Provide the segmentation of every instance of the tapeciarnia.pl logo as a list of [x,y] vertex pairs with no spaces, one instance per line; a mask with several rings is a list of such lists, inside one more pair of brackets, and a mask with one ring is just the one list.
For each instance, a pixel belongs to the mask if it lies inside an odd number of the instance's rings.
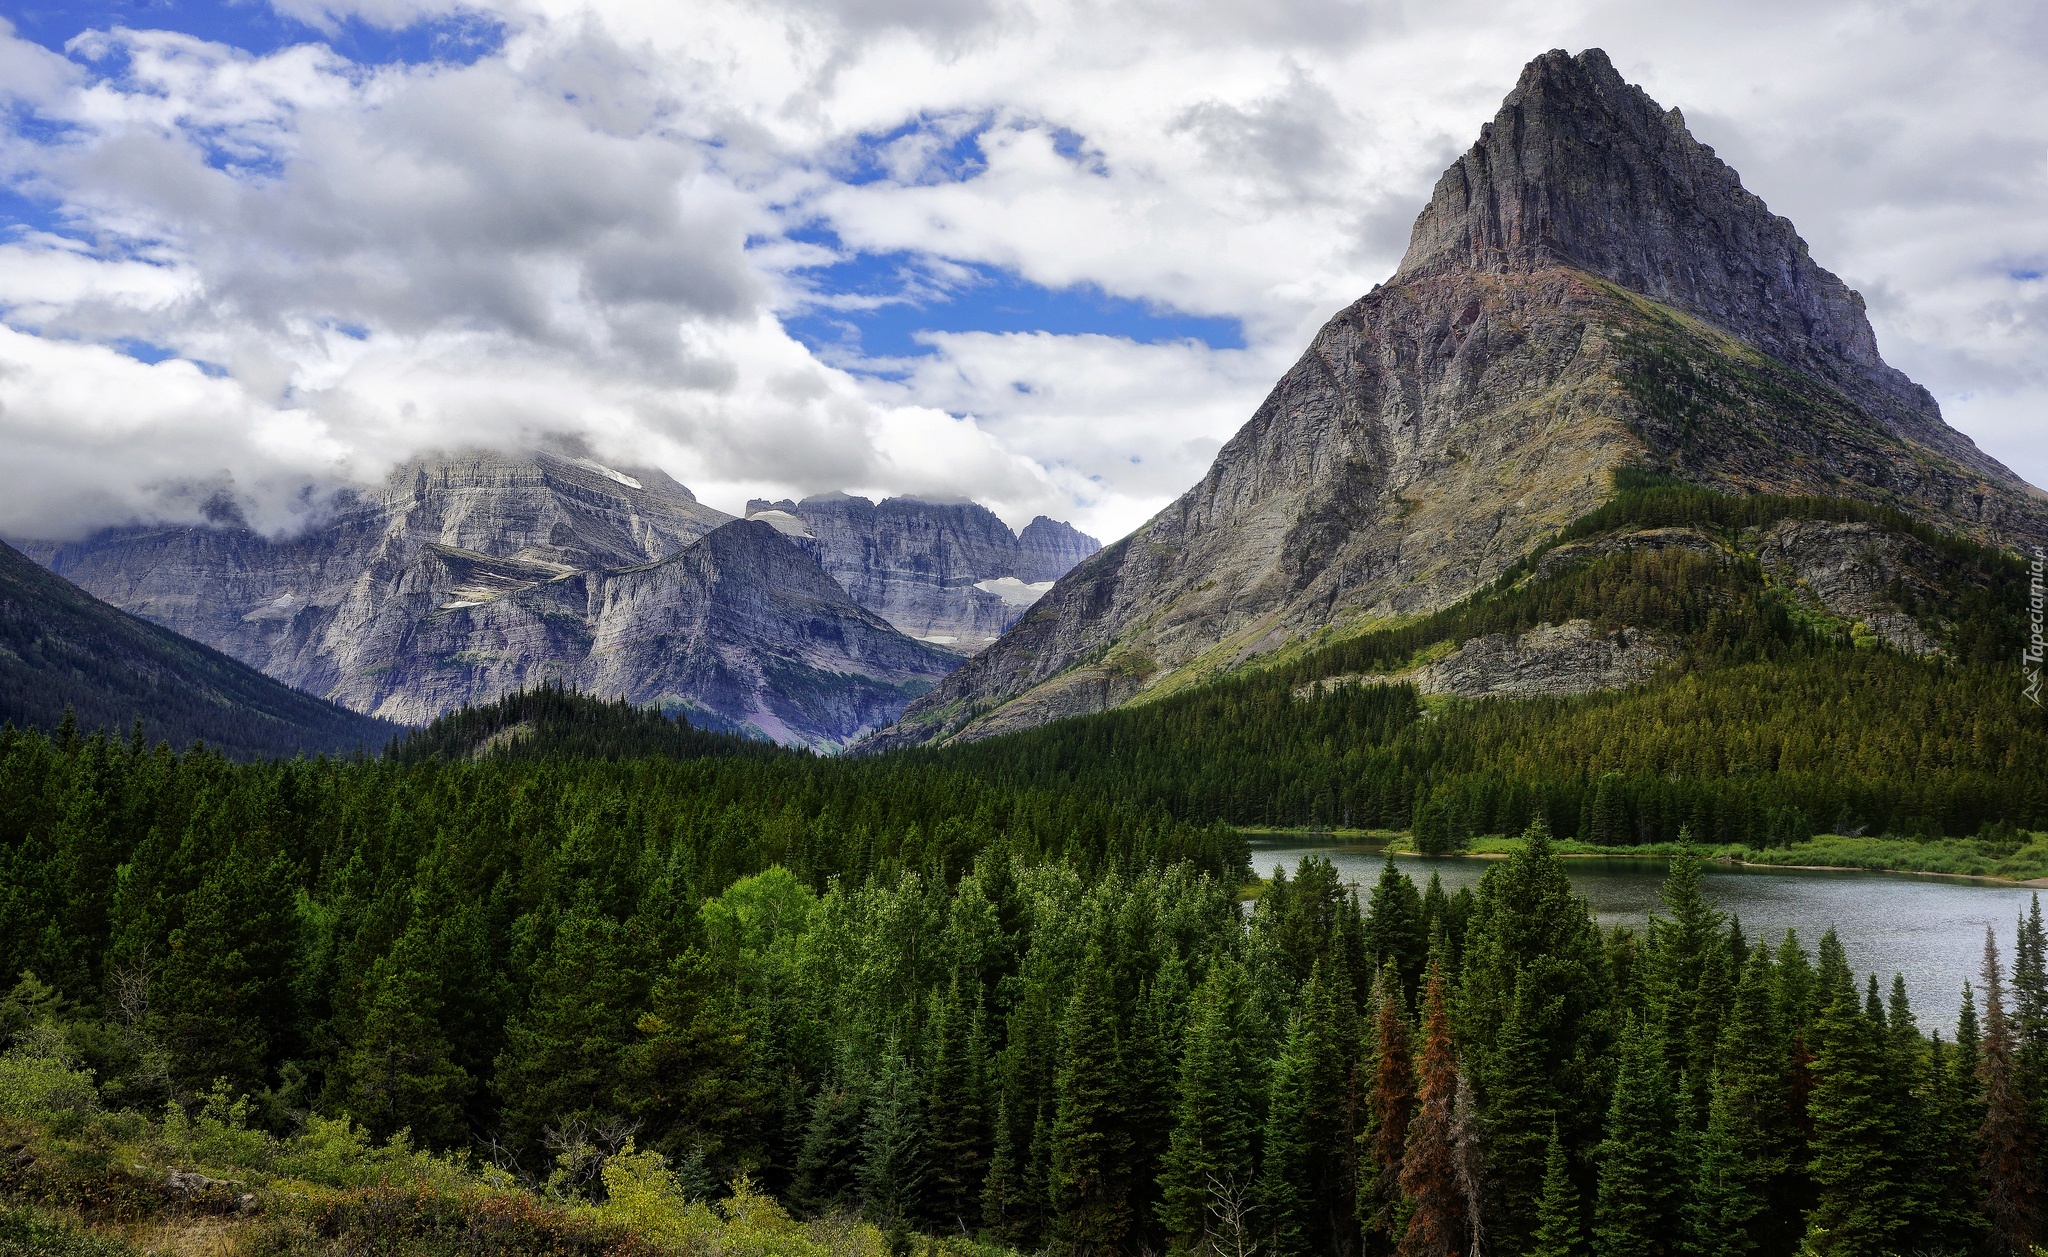
[[2048,653],[2048,638],[2044,638],[2044,604],[2048,604],[2048,590],[2044,590],[2044,571],[2048,571],[2048,550],[2038,545],[2033,548],[2029,602],[2030,636],[2022,655],[2023,671],[2026,683],[2024,695],[2038,707],[2043,705],[2042,669],[2044,653]]

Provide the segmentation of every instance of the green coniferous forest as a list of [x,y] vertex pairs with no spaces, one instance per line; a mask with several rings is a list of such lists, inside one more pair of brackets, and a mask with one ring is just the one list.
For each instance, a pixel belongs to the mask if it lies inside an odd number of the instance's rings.
[[[1789,517],[1912,525],[1827,499],[1738,499],[1642,480],[1480,596],[1429,619],[1347,637],[1148,703],[983,743],[859,758],[797,753],[553,689],[453,715],[370,758],[255,762],[76,729],[0,734],[0,1249],[0,1253],[994,1254],[1467,1255],[2022,1254],[2048,1239],[2048,942],[2039,912],[1987,938],[1982,977],[1949,1008],[1915,1011],[1890,975],[1863,973],[1828,931],[1752,940],[1702,896],[1698,859],[1677,858],[1651,928],[1602,933],[1571,889],[1552,835],[1617,845],[1676,839],[1787,844],[1824,827],[1913,835],[2009,834],[2048,823],[2048,739],[1996,652],[2019,617],[2008,558],[1938,534],[1940,656],[1915,659],[1871,642],[1774,583],[1745,547],[1755,527]],[[1462,639],[1575,617],[1667,635],[1680,649],[1665,674],[1628,690],[1567,699],[1441,702],[1402,684],[1322,683],[1403,666]],[[1485,833],[1527,836],[1472,892],[1417,886],[1391,865],[1363,899],[1315,859],[1256,888],[1241,825],[1321,822],[1406,827],[1437,850]],[[1721,550],[1567,547],[1677,522],[1723,541]],[[152,1246],[175,1225],[209,1227],[217,1248]],[[1953,1042],[1919,1028],[1957,1012]]]

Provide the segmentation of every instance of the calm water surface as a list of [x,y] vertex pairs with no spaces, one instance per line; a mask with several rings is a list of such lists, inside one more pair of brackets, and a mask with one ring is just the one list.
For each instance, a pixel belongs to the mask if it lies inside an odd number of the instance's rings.
[[[1874,971],[1887,993],[1893,973],[1902,973],[1921,1027],[1952,1033],[1964,981],[1977,982],[1986,926],[1996,929],[2003,963],[2010,965],[2015,924],[2035,890],[1905,874],[1744,869],[1708,864],[1702,890],[1721,910],[1735,914],[1752,944],[1762,936],[1776,945],[1789,927],[1797,930],[1810,955],[1824,929],[1835,928],[1858,975]],[[1662,910],[1657,894],[1668,870],[1664,859],[1567,858],[1570,879],[1603,928],[1615,925],[1642,927],[1652,910]],[[1316,854],[1329,857],[1343,878],[1368,898],[1385,858],[1376,845],[1292,835],[1253,838],[1253,869],[1265,876],[1281,864],[1292,874],[1302,855]],[[1448,892],[1477,883],[1494,861],[1480,858],[1396,856],[1396,863],[1422,887],[1437,873]]]

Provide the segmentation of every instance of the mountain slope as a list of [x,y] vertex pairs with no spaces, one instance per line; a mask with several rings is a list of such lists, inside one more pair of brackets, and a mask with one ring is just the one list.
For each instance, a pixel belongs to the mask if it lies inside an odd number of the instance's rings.
[[1556,51],[1532,61],[1480,141],[1441,178],[1397,275],[1331,320],[1196,486],[1139,530],[1073,570],[1001,639],[912,706],[878,745],[988,736],[1171,691],[1285,646],[1352,633],[1449,605],[1487,584],[1564,524],[1601,504],[1617,469],[1647,467],[1730,492],[1825,494],[1890,505],[1954,531],[2005,546],[2048,537],[2043,496],[1945,426],[1931,397],[1881,361],[1859,297],[1812,261],[1790,224],[1774,215],[1685,127],[1592,50],[1575,57]]
[[876,502],[843,494],[825,494],[794,501],[751,501],[747,513],[774,525],[823,566],[859,603],[913,637],[970,654],[998,638],[1050,584],[1100,548],[1098,542],[1066,524],[1040,515],[1016,535],[990,510],[972,502],[929,502],[904,496]]
[[764,525],[739,526],[657,470],[620,469],[546,452],[512,455],[473,452],[416,461],[396,471],[379,490],[345,499],[328,521],[294,538],[274,541],[238,523],[110,530],[79,542],[28,546],[33,555],[110,602],[216,647],[275,677],[362,712],[412,724],[551,680],[696,713],[709,724],[817,746],[833,746],[888,719],[958,662],[957,656],[910,641],[857,605],[811,560]]
[[167,740],[180,749],[196,739],[236,759],[381,749],[399,729],[289,688],[212,649],[99,602],[69,582],[44,570],[13,548],[0,543],[0,721],[54,731],[69,707],[80,727],[126,733],[139,718],[146,740]]

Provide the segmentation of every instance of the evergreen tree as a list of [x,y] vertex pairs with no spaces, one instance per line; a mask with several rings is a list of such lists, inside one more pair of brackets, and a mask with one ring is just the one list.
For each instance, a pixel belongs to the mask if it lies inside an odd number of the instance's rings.
[[1584,1248],[1581,1236],[1580,1197],[1569,1171],[1562,1141],[1553,1134],[1546,1151],[1543,1184],[1536,1210],[1536,1225],[1528,1251],[1528,1257],[1583,1257]]
[[1677,1176],[1672,1088],[1662,1048],[1653,1029],[1630,1017],[1622,1037],[1618,1072],[1604,1138],[1596,1153],[1599,1175],[1592,1248],[1597,1257],[1661,1257],[1678,1249],[1681,1196]]
[[861,1157],[857,1177],[864,1214],[883,1228],[898,1228],[921,1216],[922,1190],[927,1168],[918,1083],[905,1058],[892,1046],[883,1056],[880,1066],[868,1089],[860,1136]]
[[1744,1154],[1744,1136],[1752,1134],[1738,1108],[1743,1097],[1731,1086],[1717,1077],[1713,1086],[1708,1120],[1699,1142],[1693,1189],[1687,1203],[1688,1252],[1694,1257],[1746,1257],[1758,1249],[1757,1232],[1770,1201],[1768,1168],[1747,1161]]
[[367,982],[371,993],[342,1067],[335,1075],[339,1105],[362,1121],[376,1137],[387,1138],[403,1127],[428,1146],[445,1147],[465,1141],[463,1107],[474,1082],[454,1059],[454,1049],[447,1032],[441,983],[434,967],[440,956],[438,923],[418,913],[389,953],[377,959]]
[[170,1051],[180,1089],[193,1094],[224,1077],[234,1091],[257,1091],[266,1080],[267,1067],[286,1049],[294,1022],[291,982],[296,949],[297,921],[291,888],[294,877],[266,827],[236,835],[182,903],[182,922],[170,932],[156,1001],[157,1030]]
[[1287,1038],[1272,1070],[1261,1169],[1256,1197],[1264,1224],[1264,1251],[1276,1257],[1298,1257],[1316,1250],[1314,1180],[1318,1150],[1313,1140],[1315,1050],[1303,1013],[1297,1012],[1290,1022]]
[[1405,1147],[1415,1105],[1415,1062],[1410,1045],[1400,972],[1392,961],[1383,964],[1372,992],[1372,1018],[1365,1062],[1368,1088],[1364,1126],[1358,1138],[1365,1145],[1359,1176],[1357,1216],[1362,1225],[1366,1251],[1374,1257],[1392,1252],[1400,1236],[1402,1194],[1400,1180]]
[[968,1219],[979,1217],[980,1198],[987,1159],[983,1096],[985,1064],[982,1018],[978,1001],[971,1014],[965,1005],[961,983],[956,975],[941,998],[934,999],[932,1021],[928,1031],[929,1056],[926,1110],[929,1171],[926,1182],[930,1215],[944,1231],[970,1231]]
[[[1607,956],[1598,931],[1540,821],[1528,830],[1523,848],[1486,872],[1466,936],[1464,968],[1458,996],[1460,1042],[1482,1112],[1486,1114],[1494,1141],[1514,1153],[1505,1168],[1512,1176],[1501,1214],[1489,1220],[1489,1227],[1509,1245],[1520,1245],[1533,1227],[1533,1206],[1540,1187],[1541,1151],[1554,1122],[1570,1154],[1597,1141],[1605,1096],[1601,1063],[1610,1043],[1612,1008]],[[1505,1052],[1503,1032],[1520,1007],[1519,1021]]]
[[1832,980],[1825,961],[1832,932],[1823,941],[1823,988],[1833,988],[1834,996],[1820,1011],[1814,1027],[1813,1089],[1808,1102],[1812,1124],[1810,1172],[1817,1190],[1817,1200],[1808,1218],[1807,1245],[1819,1254],[1858,1254],[1890,1251],[1902,1236],[1908,1211],[1894,1114],[1890,1103],[1889,1060],[1881,1007],[1873,1019],[1874,984],[1866,1001],[1858,1001],[1853,985]]
[[646,1011],[634,1024],[638,1036],[619,1058],[620,1077],[614,1100],[619,1110],[642,1120],[641,1143],[679,1159],[692,1155],[719,1159],[752,1143],[746,1128],[749,1116],[765,1105],[771,1093],[749,1072],[749,1030],[718,997],[716,968],[706,955],[691,947],[665,966],[648,995]]
[[1063,1027],[1049,1158],[1048,1197],[1051,1205],[1053,1238],[1066,1251],[1080,1255],[1115,1252],[1126,1240],[1131,1224],[1128,1189],[1130,1139],[1123,1104],[1116,1006],[1108,966],[1098,946],[1091,944],[1080,968]]
[[1365,918],[1365,943],[1376,967],[1391,962],[1399,973],[1403,997],[1411,1000],[1417,991],[1428,950],[1428,934],[1422,899],[1413,880],[1401,871],[1389,852],[1370,899]]
[[1225,958],[1214,966],[1194,995],[1181,1066],[1173,1128],[1159,1178],[1160,1194],[1159,1214],[1174,1253],[1197,1253],[1211,1243],[1212,1196],[1218,1189],[1249,1198],[1255,1184],[1254,1137],[1257,1108],[1254,1090],[1257,1069],[1238,1018],[1248,993],[1243,970],[1233,959]]
[[843,1074],[823,1080],[815,1092],[795,1164],[790,1190],[790,1202],[801,1212],[814,1216],[852,1211],[859,1203],[859,1177],[863,1162],[864,1107],[859,1089]]
[[2013,1030],[2006,1013],[2003,977],[1994,936],[1987,928],[1983,967],[1984,1015],[1977,1070],[1984,1114],[1980,1131],[1980,1173],[1984,1194],[1983,1212],[1990,1223],[1992,1244],[2001,1253],[2026,1254],[2043,1234],[2039,1158],[2040,1136],[2037,1116],[2020,1086]]
[[1791,1151],[1798,1139],[1789,1106],[1787,1067],[1789,1056],[1770,950],[1760,943],[1745,961],[1715,1061],[1707,1125],[1701,1143],[1692,1222],[1697,1252],[1786,1252],[1802,1231],[1800,1204],[1791,1175]]
[[1460,1079],[1446,1002],[1442,959],[1433,957],[1424,979],[1423,1045],[1416,1110],[1409,1131],[1399,1182],[1408,1214],[1397,1250],[1401,1257],[1455,1257],[1463,1251],[1467,1233],[1466,1197],[1461,1183],[1455,1124]]

